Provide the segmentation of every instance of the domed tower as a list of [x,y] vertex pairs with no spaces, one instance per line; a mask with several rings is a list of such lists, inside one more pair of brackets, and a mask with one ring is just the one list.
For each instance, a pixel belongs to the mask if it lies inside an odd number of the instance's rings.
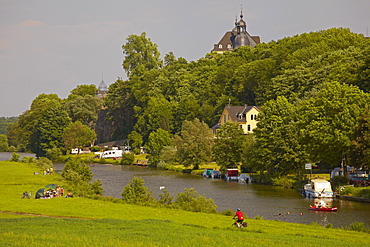
[[243,15],[241,11],[240,20],[240,21],[235,23],[236,27],[235,26],[236,32],[235,36],[233,38],[233,49],[244,46],[250,46],[251,43],[248,37],[248,35],[246,29],[247,25],[245,21],[243,19]]
[[105,80],[102,80],[99,85],[98,88],[97,92],[96,93],[96,97],[100,99],[105,99],[103,98],[107,95],[108,89],[108,88],[104,81]]

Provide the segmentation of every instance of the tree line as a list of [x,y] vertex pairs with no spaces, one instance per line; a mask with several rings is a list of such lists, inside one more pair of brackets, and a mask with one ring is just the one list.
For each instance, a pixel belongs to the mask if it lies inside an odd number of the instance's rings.
[[[59,99],[57,95],[39,95],[28,110],[19,117],[19,121],[7,133],[8,141],[26,150],[30,150],[40,155],[50,153],[65,152],[69,144],[65,142],[69,128],[72,138],[78,127],[71,125],[77,122],[88,128],[80,134],[93,130],[102,107],[107,110],[106,119],[110,124],[112,140],[128,139],[133,147],[146,146],[151,165],[163,167],[176,161],[189,167],[197,168],[202,162],[217,161],[223,169],[240,165],[245,169],[268,172],[279,176],[292,173],[301,175],[306,162],[318,163],[324,167],[334,167],[342,163],[360,167],[369,165],[370,153],[369,135],[370,45],[370,40],[345,28],[333,28],[326,30],[302,34],[260,44],[253,48],[246,46],[221,54],[211,53],[196,61],[188,61],[169,52],[162,59],[157,46],[145,33],[129,36],[122,47],[124,58],[122,64],[129,80],[118,79],[110,85],[107,96],[101,102],[93,96],[97,88],[93,85],[80,85],[65,99]],[[233,123],[222,125],[215,138],[208,129],[218,122],[223,109],[229,102],[233,105],[261,105],[258,126],[253,135],[242,135],[237,125]],[[77,145],[83,146],[93,142],[93,135]]]

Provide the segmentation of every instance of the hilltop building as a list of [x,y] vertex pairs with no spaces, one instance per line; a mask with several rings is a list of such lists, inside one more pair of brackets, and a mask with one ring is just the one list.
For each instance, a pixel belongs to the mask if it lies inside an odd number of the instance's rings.
[[262,39],[258,36],[252,36],[248,33],[246,29],[247,28],[247,24],[243,19],[243,15],[241,11],[240,19],[239,21],[235,20],[235,26],[232,31],[229,31],[225,33],[225,34],[217,44],[214,44],[214,48],[213,48],[212,52],[222,53],[226,51],[230,51],[239,47],[246,46],[248,46],[253,47],[262,42]]
[[107,94],[108,90],[108,88],[104,81],[105,80],[102,80],[98,87],[98,89],[95,94],[95,96],[99,99],[104,99]]

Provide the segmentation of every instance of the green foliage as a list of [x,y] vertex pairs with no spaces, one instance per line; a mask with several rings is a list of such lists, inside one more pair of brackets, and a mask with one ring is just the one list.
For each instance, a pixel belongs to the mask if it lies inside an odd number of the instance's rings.
[[53,168],[54,170],[54,166],[52,162],[52,161],[45,157],[41,157],[37,159],[36,160],[36,164],[41,170],[45,171],[47,169]]
[[8,139],[6,135],[2,134],[0,134],[0,152],[7,152],[9,149],[8,143]]
[[175,140],[177,151],[177,156],[180,163],[186,167],[193,166],[193,169],[199,169],[201,163],[210,161],[211,156],[212,152],[212,146],[214,138],[207,124],[203,122],[200,122],[197,118],[193,121],[184,120],[180,136],[175,136]]
[[93,95],[88,94],[83,96],[76,95],[70,98],[64,102],[64,106],[70,117],[73,122],[78,121],[91,128],[93,128],[98,118],[98,113],[101,108],[101,102],[98,98]]
[[192,188],[190,189],[185,189],[185,192],[181,193],[178,193],[178,194],[174,203],[173,202],[174,207],[182,209],[188,211],[197,212],[216,213],[217,206],[214,203],[213,199],[210,198],[208,199],[204,196],[201,195]]
[[60,156],[62,155],[62,151],[58,148],[56,147],[52,147],[54,148],[48,149],[46,151],[46,157],[51,160],[60,160]]
[[284,177],[272,178],[273,184],[277,186],[279,186],[285,188],[293,188],[294,186],[295,180],[286,176]]
[[62,173],[62,177],[68,182],[71,189],[75,195],[81,196],[98,195],[102,195],[103,191],[102,184],[99,179],[91,183],[89,182],[93,180],[93,175],[89,166],[84,163],[78,158],[71,158],[65,165]]
[[332,178],[331,177],[330,181],[332,185],[332,187],[337,189],[338,188],[341,186],[346,185],[350,184],[349,183],[349,179],[347,177],[341,176],[336,176]]
[[33,157],[28,156],[24,156],[22,159],[22,162],[25,163],[36,163],[36,159]]
[[147,38],[145,31],[140,35],[129,35],[126,40],[126,44],[122,46],[123,52],[125,57],[122,65],[128,77],[130,78],[134,76],[141,76],[144,72],[153,69],[159,69],[162,63],[160,59],[160,54],[158,50],[157,45],[151,42],[150,38]]
[[21,156],[17,153],[13,152],[12,154],[12,158],[9,160],[12,162],[18,162],[20,157]]
[[234,122],[227,122],[221,126],[221,129],[217,132],[216,137],[214,141],[215,143],[212,149],[212,154],[213,152],[214,159],[221,168],[219,170],[224,171],[228,168],[236,168],[242,160],[243,150],[245,148],[245,144],[246,140],[243,134],[243,129],[239,128],[239,124]]
[[158,203],[161,205],[168,206],[172,204],[173,198],[167,190],[163,190],[161,194],[160,193]]
[[128,139],[131,144],[131,147],[134,148],[141,148],[143,143],[142,136],[138,132],[134,131],[133,131],[128,135]]
[[361,197],[370,199],[370,189],[365,187],[358,187],[348,186],[350,187],[346,187],[341,191],[341,195],[345,195],[357,197]]
[[354,222],[349,226],[349,230],[360,232],[365,232],[367,231],[365,227],[365,224],[362,222]]
[[91,145],[96,138],[96,135],[94,131],[85,125],[84,126],[81,122],[77,121],[78,122],[73,122],[68,125],[65,129],[63,133],[63,140],[65,145],[68,150],[70,150],[73,148],[78,148],[80,149],[88,145]]
[[147,192],[148,188],[144,186],[144,180],[140,178],[136,177],[134,177],[127,186],[124,187],[121,195],[124,201],[131,204],[148,205],[152,204],[154,201],[154,197],[153,197],[151,192]]
[[121,162],[121,165],[132,165],[134,163],[135,157],[134,153],[130,152],[128,153],[123,153],[122,156],[120,164]]
[[157,166],[161,160],[161,153],[163,149],[165,146],[169,146],[171,143],[170,134],[166,131],[160,128],[155,131],[152,132],[149,136],[148,142],[146,146],[147,151],[149,155],[148,154],[148,159],[150,162],[151,166]]
[[222,215],[229,216],[234,216],[234,214],[235,214],[233,210],[229,209],[226,210],[221,212]]

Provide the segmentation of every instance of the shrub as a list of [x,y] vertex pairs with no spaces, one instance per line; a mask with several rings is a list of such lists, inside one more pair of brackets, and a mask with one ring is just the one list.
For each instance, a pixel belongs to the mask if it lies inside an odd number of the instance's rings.
[[25,163],[36,163],[36,159],[33,157],[25,156],[22,158],[22,162]]
[[350,184],[349,183],[349,179],[347,177],[341,176],[336,176],[330,180],[333,188],[338,191],[338,188],[341,186]]
[[276,178],[272,178],[273,184],[274,185],[275,185],[285,188],[292,188],[294,183],[295,183],[295,180],[292,179],[287,177],[280,177]]
[[153,197],[151,192],[147,192],[148,188],[144,186],[144,180],[140,178],[136,177],[134,177],[130,182],[128,185],[123,188],[123,192],[121,195],[124,201],[128,202],[126,203],[145,205],[149,205],[153,203],[154,201],[154,197]]
[[98,146],[94,146],[90,148],[90,151],[93,152],[97,152],[101,151],[101,148]]
[[257,220],[263,220],[263,217],[258,215],[254,218]]
[[12,154],[12,158],[8,161],[14,162],[18,162],[20,157],[21,156],[17,153],[13,152]]
[[134,153],[130,152],[128,153],[124,153],[122,154],[122,158],[120,164],[123,165],[132,165],[134,162],[135,157]]
[[204,196],[199,195],[193,188],[189,189],[185,189],[185,192],[181,193],[178,193],[178,194],[174,203],[175,207],[188,211],[196,212],[215,213],[216,213],[217,206],[214,203],[213,199],[210,198],[208,199]]
[[48,149],[46,151],[46,157],[51,160],[59,160],[61,155],[62,155],[62,151],[58,148],[56,147],[52,147],[54,148]]
[[361,232],[366,232],[365,224],[362,222],[354,222],[349,226],[349,230]]
[[39,159],[36,159],[36,163],[39,168],[43,170],[51,168],[54,168],[52,161],[51,162],[48,158],[44,157],[40,157]]
[[169,192],[167,190],[163,190],[162,194],[159,195],[159,199],[160,198],[158,202],[160,205],[164,205],[167,206],[172,204],[173,197],[171,197]]
[[232,209],[228,209],[226,210],[221,212],[222,215],[229,216],[233,216],[234,215],[234,211],[230,210]]
[[325,228],[334,228],[333,225],[334,224],[328,223],[329,224],[325,225]]

